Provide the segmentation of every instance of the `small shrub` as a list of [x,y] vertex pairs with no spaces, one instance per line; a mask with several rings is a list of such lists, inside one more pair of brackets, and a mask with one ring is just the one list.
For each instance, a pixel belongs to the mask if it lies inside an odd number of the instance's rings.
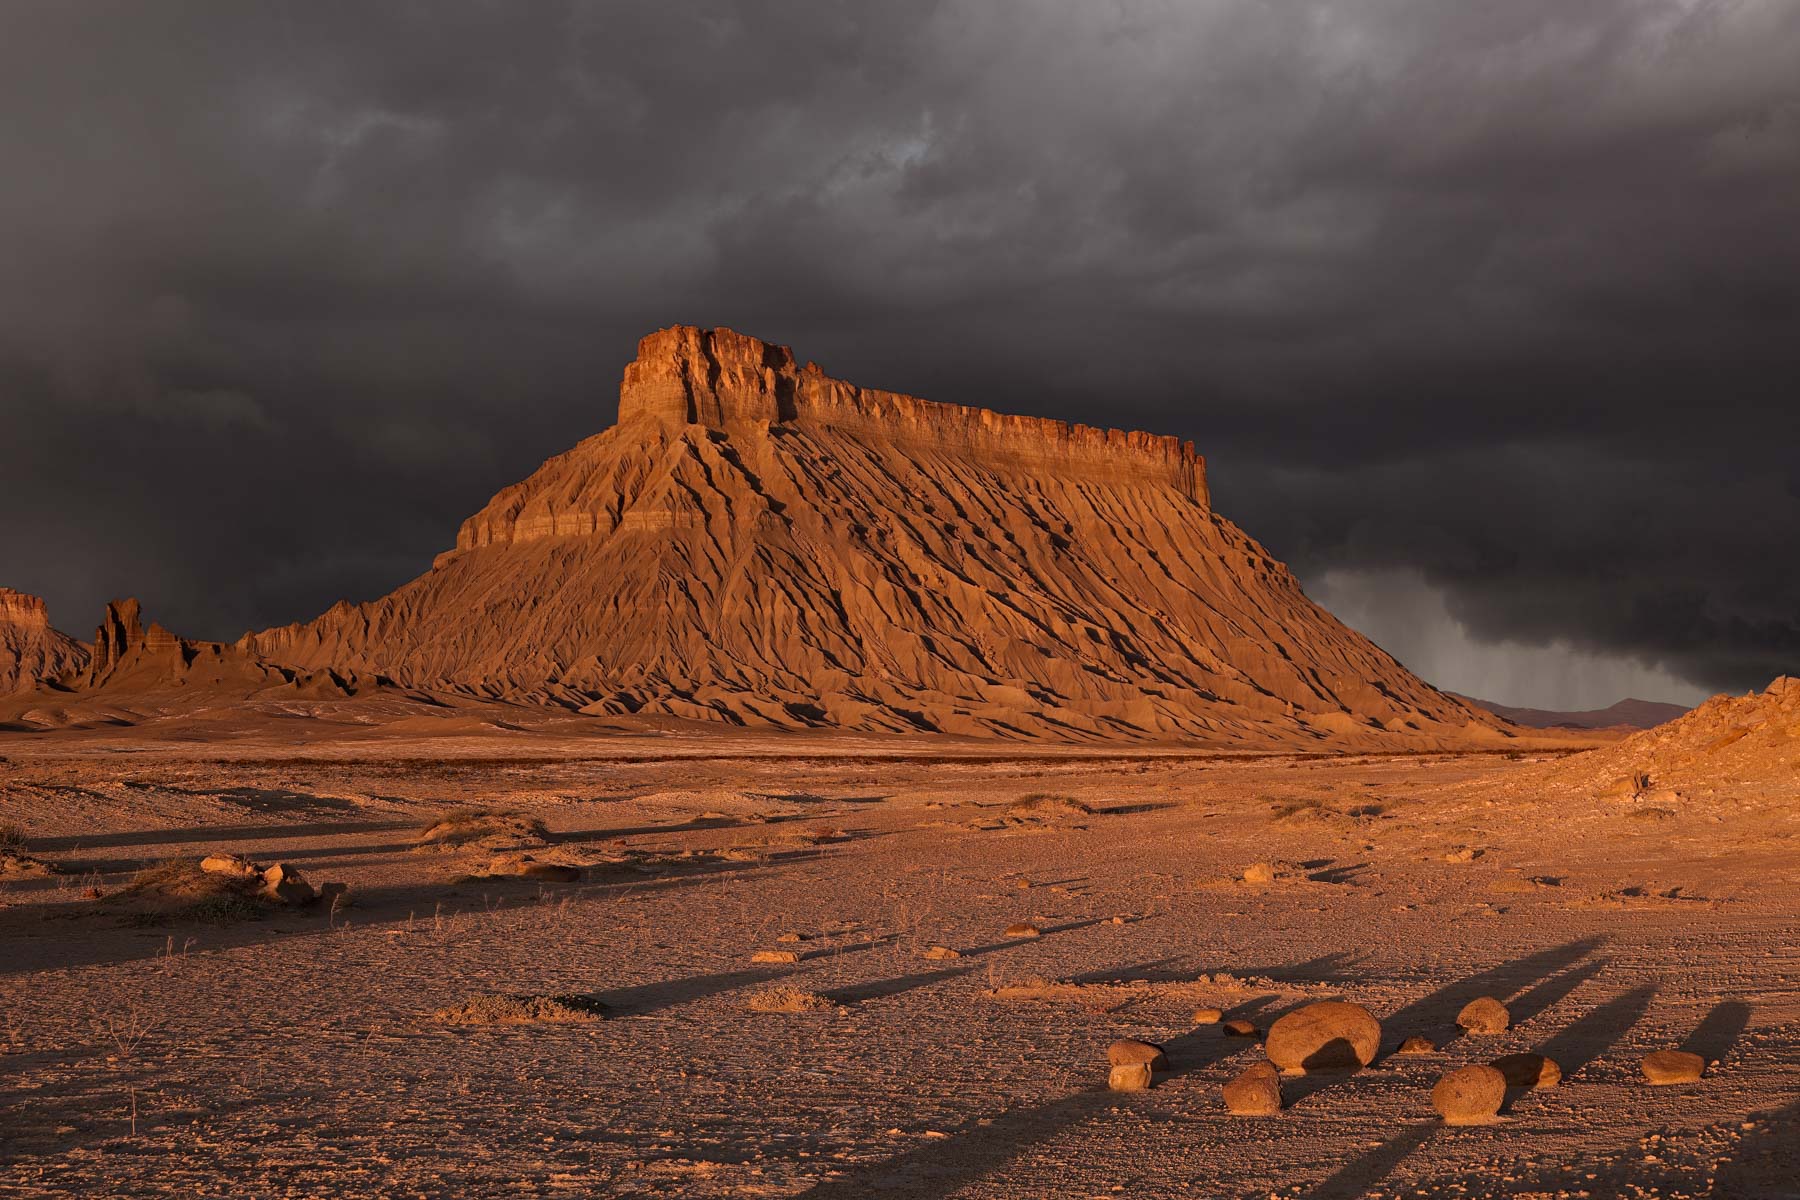
[[23,853],[28,847],[28,841],[22,826],[13,822],[0,822],[0,852],[15,853]]
[[438,813],[417,831],[415,841],[420,848],[453,848],[476,842],[489,843],[503,842],[511,846],[541,845],[548,839],[548,831],[542,821],[517,812],[464,808],[455,808]]
[[542,1023],[555,1024],[578,1024],[603,1020],[605,1006],[592,996],[576,994],[543,995],[495,994],[476,994],[458,1004],[437,1010],[433,1015],[435,1020],[452,1025],[520,1024]]
[[232,894],[227,894],[200,901],[177,914],[186,919],[221,925],[247,920],[259,920],[264,914],[265,908],[248,897]]
[[750,1011],[766,1013],[794,1013],[825,1010],[832,1007],[832,1003],[824,996],[792,986],[778,986],[752,993],[745,1002]]
[[1265,797],[1270,806],[1270,821],[1275,823],[1329,819],[1341,815],[1321,798],[1303,797],[1272,799]]
[[1040,821],[1091,816],[1095,812],[1090,806],[1067,795],[1040,792],[1024,795],[1007,806],[1006,814],[1011,819]]

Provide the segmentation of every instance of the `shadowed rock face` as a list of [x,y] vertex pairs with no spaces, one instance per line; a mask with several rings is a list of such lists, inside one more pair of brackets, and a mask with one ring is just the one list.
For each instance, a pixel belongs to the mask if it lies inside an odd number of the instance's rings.
[[87,647],[50,626],[44,601],[39,597],[7,588],[0,588],[0,694],[27,691],[42,683],[82,669],[88,660]]
[[1187,738],[1266,744],[1442,744],[1498,735],[1493,718],[1431,688],[1308,600],[1284,565],[1210,507],[1203,460],[1179,440],[933,403],[838,382],[779,347],[728,331],[677,327],[645,337],[622,380],[619,424],[553,459],[470,518],[430,572],[372,604],[340,604],[313,622],[247,635],[245,646],[279,663],[386,673],[401,682],[574,707],[780,726],[831,725],[867,730],[933,730],[984,737]]

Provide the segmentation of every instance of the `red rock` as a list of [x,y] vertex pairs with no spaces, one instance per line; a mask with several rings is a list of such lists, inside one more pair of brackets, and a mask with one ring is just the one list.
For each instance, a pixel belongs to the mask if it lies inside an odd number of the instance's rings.
[[1164,1049],[1157,1044],[1135,1039],[1118,1039],[1108,1046],[1108,1060],[1110,1065],[1119,1066],[1140,1063],[1147,1063],[1153,1071],[1168,1071],[1168,1062]]
[[1109,1071],[1108,1086],[1111,1091],[1137,1091],[1150,1089],[1153,1082],[1152,1067],[1146,1062],[1111,1065]]
[[1264,1047],[1270,1061],[1277,1067],[1290,1072],[1356,1070],[1372,1062],[1380,1046],[1381,1023],[1363,1006],[1341,1001],[1322,1001],[1304,1005],[1280,1018],[1269,1028]]
[[1282,1103],[1279,1074],[1274,1065],[1265,1060],[1252,1064],[1222,1086],[1222,1095],[1228,1111],[1236,1115],[1276,1115],[1281,1111]]
[[1458,1014],[1457,1024],[1471,1033],[1489,1035],[1502,1033],[1510,1027],[1510,1013],[1504,1004],[1495,998],[1484,996],[1468,1002]]
[[1432,1091],[1432,1103],[1446,1124],[1457,1125],[1481,1124],[1493,1121],[1504,1101],[1507,1083],[1505,1075],[1497,1068],[1483,1063],[1453,1070],[1442,1077]]
[[1690,1052],[1666,1049],[1650,1052],[1641,1061],[1641,1068],[1648,1082],[1658,1085],[1678,1084],[1698,1081],[1704,1073],[1706,1062],[1702,1056]]

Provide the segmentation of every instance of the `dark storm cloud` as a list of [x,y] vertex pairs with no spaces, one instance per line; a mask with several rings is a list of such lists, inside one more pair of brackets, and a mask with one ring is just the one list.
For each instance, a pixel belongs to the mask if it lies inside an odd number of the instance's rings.
[[1772,0],[1513,0],[1505,4],[1340,0],[1323,3],[657,3],[633,4],[9,4],[0,20],[0,483],[10,516],[0,535],[0,582],[46,593],[59,624],[83,630],[109,595],[135,593],[172,626],[213,637],[312,615],[340,596],[371,598],[419,571],[488,494],[612,419],[615,382],[637,335],[677,321],[728,325],[784,342],[848,379],[954,400],[1191,435],[1211,459],[1219,505],[1312,579],[1352,575],[1431,592],[1470,641],[1566,645],[1707,687],[1749,687],[1800,664],[1800,422],[1791,395],[1800,356],[1800,5]]

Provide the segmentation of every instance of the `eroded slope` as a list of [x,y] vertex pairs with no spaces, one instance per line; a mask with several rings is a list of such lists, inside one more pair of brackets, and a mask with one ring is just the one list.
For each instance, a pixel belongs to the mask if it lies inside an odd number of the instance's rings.
[[1202,459],[1174,439],[1007,416],[856,388],[795,364],[789,351],[729,332],[676,328],[645,338],[622,386],[619,424],[547,463],[471,518],[431,571],[385,598],[248,638],[247,646],[278,662],[383,673],[408,684],[579,707],[777,725],[937,731],[981,736],[1184,737],[1263,742],[1439,742],[1493,734],[1493,719],[1430,687],[1306,598],[1290,572],[1209,505]]

